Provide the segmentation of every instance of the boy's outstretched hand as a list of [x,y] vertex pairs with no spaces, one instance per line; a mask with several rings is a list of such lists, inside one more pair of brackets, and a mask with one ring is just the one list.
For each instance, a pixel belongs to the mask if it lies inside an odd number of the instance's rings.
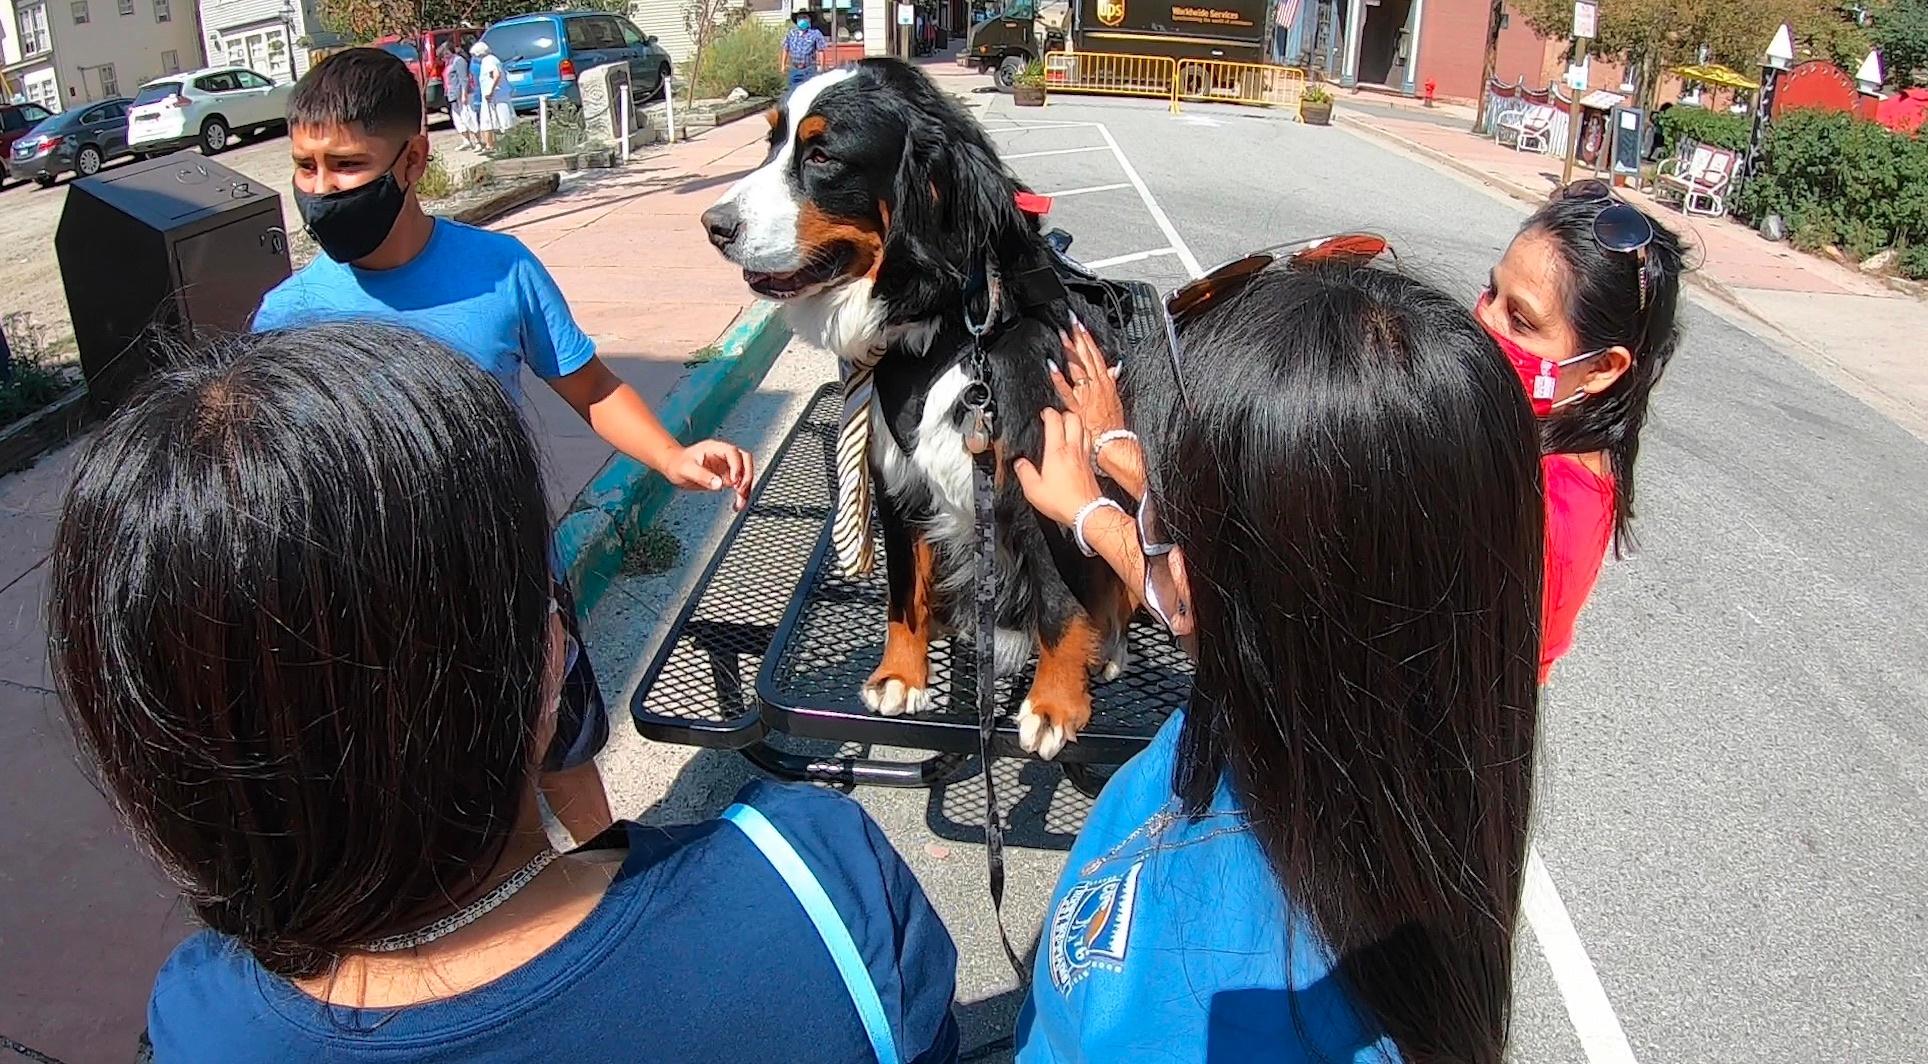
[[677,488],[695,490],[721,490],[727,487],[735,492],[733,509],[740,511],[747,505],[754,475],[754,460],[752,455],[736,445],[717,439],[709,439],[681,448],[670,456],[661,469],[664,476]]

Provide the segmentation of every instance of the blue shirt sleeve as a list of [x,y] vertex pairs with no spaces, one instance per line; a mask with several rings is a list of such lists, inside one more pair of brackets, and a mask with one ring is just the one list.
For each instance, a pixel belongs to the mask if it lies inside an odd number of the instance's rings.
[[865,961],[905,1061],[932,1062],[956,1059],[959,1033],[950,1010],[954,994],[957,956],[954,944],[912,872],[878,827],[856,802],[833,792],[805,785],[753,781],[738,794],[737,801],[757,809],[776,826],[818,878],[843,919]]
[[517,271],[518,296],[521,302],[521,338],[523,353],[529,367],[538,377],[548,380],[564,377],[580,369],[596,356],[595,344],[577,325],[561,291],[544,266],[524,247]]

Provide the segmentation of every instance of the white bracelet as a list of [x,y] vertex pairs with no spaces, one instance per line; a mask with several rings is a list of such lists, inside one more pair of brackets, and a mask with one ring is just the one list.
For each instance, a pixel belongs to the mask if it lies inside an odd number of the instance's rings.
[[1096,550],[1089,545],[1084,533],[1084,526],[1089,517],[1098,510],[1107,508],[1115,510],[1122,515],[1126,514],[1124,507],[1116,501],[1107,497],[1099,497],[1083,506],[1076,514],[1072,523],[1072,530],[1076,544],[1085,557],[1096,557]]
[[1139,438],[1135,432],[1125,429],[1106,430],[1094,439],[1091,458],[1094,468],[1098,465],[1100,455],[1106,446],[1120,440],[1130,440],[1136,443]]

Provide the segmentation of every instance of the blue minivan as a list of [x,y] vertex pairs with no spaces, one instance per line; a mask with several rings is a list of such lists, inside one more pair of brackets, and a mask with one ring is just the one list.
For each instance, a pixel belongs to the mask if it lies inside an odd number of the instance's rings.
[[502,63],[518,110],[534,109],[539,99],[564,100],[580,104],[576,77],[582,72],[609,63],[628,62],[632,94],[641,100],[655,97],[672,73],[669,56],[653,35],[644,34],[624,16],[590,11],[567,11],[517,16],[496,22],[481,37]]

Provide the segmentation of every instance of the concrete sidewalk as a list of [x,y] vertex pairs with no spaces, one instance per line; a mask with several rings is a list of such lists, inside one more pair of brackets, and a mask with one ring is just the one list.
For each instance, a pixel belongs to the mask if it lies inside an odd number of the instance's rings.
[[[48,551],[59,506],[84,441],[44,457],[35,467],[0,479],[0,1064],[16,1059],[11,1042],[64,1062],[131,1059],[154,972],[191,924],[173,893],[132,847],[101,797],[82,776],[50,686],[44,620]],[[742,280],[708,245],[697,219],[727,184],[762,160],[767,125],[756,115],[586,179],[491,226],[522,238],[550,268],[603,357],[651,403],[660,402],[687,374],[690,354],[714,342],[752,299]],[[558,515],[609,457],[611,450],[544,385],[525,379],[532,419],[545,449],[551,503]]]
[[[1734,219],[1684,215],[1677,206],[1629,189],[1622,194],[1677,231],[1690,247],[1689,262],[1698,267],[1688,280],[1754,332],[1770,331],[1832,382],[1874,406],[1920,438],[1928,440],[1928,363],[1913,357],[1907,338],[1928,334],[1928,303],[1889,288],[1883,281],[1783,243],[1768,242]],[[1336,124],[1395,145],[1433,165],[1451,170],[1534,206],[1558,185],[1563,162],[1559,157],[1519,152],[1467,131],[1471,121],[1445,125],[1435,113],[1347,107],[1343,96],[1335,113]]]

